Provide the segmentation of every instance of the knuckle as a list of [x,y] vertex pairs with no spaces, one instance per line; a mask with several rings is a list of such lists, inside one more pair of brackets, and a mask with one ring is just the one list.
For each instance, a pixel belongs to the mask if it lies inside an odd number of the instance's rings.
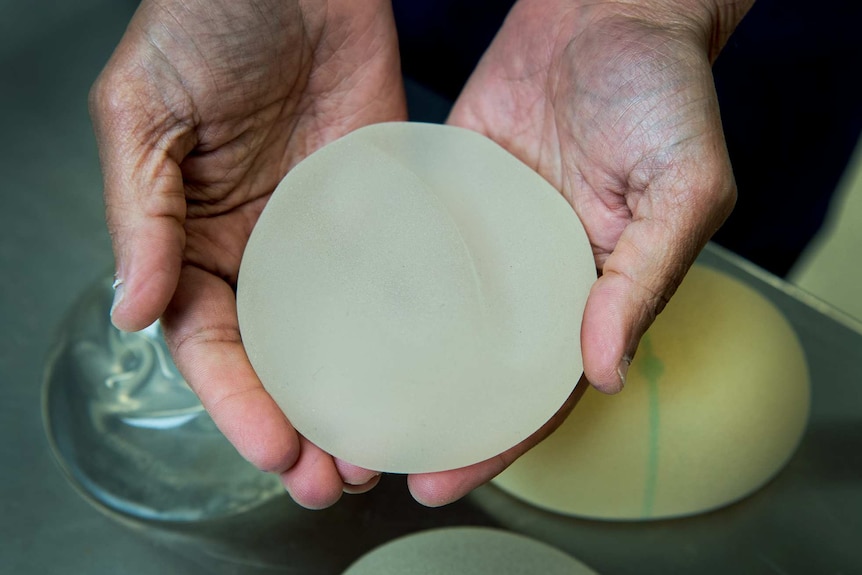
[[114,116],[129,105],[123,93],[124,82],[120,81],[114,68],[109,64],[99,75],[91,87],[88,96],[88,103],[90,115],[94,120]]
[[90,95],[90,113],[93,118],[111,123],[121,120],[132,111],[138,108],[140,96],[130,83],[118,81],[111,77],[95,82]]

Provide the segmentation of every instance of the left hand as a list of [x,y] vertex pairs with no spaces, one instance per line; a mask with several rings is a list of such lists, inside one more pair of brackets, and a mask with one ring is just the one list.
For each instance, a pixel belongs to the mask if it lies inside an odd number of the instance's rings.
[[[641,336],[667,302],[704,245],[730,213],[735,201],[735,185],[726,149],[711,72],[711,61],[748,6],[718,0],[704,12],[709,2],[686,5],[687,0],[643,0],[631,3],[548,0],[519,0],[455,104],[448,122],[483,133],[510,151],[554,185],[570,203],[586,228],[600,276],[589,296],[584,314],[581,339],[585,376],[599,391],[619,392]],[[415,499],[431,506],[452,502],[493,477],[560,425],[576,400],[573,396],[559,414],[528,440],[496,458],[460,470],[411,476],[408,481]]]

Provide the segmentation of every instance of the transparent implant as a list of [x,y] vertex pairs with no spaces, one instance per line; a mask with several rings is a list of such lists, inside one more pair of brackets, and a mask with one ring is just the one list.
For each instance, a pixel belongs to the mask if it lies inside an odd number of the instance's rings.
[[59,332],[48,362],[43,393],[43,417],[53,452],[70,481],[89,499],[102,508],[137,518],[166,521],[201,521],[240,513],[284,493],[278,477],[260,472],[243,459],[222,435],[175,367],[166,347],[158,322],[137,333],[125,333],[115,329],[108,318],[112,299],[111,278],[107,276],[92,285],[74,305]]

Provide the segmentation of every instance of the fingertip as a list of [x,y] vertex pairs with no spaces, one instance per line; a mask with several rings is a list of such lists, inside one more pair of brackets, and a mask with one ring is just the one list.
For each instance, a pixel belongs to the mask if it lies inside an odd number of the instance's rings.
[[343,484],[343,490],[344,493],[353,495],[366,493],[372,490],[380,481],[382,475],[378,474],[367,482],[360,485],[353,485]]
[[[238,384],[237,390],[231,393],[226,386],[219,392],[228,394],[213,402],[207,396],[207,391],[203,392],[202,400],[219,428],[242,456],[261,471],[277,473],[281,473],[297,465],[302,453],[300,438],[284,414],[262,387],[252,386],[240,392]],[[221,381],[220,386],[231,383]]]
[[137,332],[146,328],[159,319],[166,306],[154,306],[150,305],[146,307],[139,305],[133,298],[127,297],[128,289],[123,285],[116,287],[110,311],[110,319],[115,328],[124,332]]
[[282,477],[283,484],[292,500],[303,508],[314,511],[323,510],[333,506],[339,501],[344,492],[340,486],[336,489],[325,490],[318,486],[312,486],[306,483],[301,483],[286,479]]
[[255,420],[254,432],[244,433],[239,431],[231,434],[238,450],[249,462],[262,471],[276,473],[281,473],[295,466],[300,458],[301,452],[300,440],[294,429],[279,410],[272,408],[272,402],[268,396],[261,398],[257,407],[250,405],[247,411],[257,414],[257,417],[248,417],[236,416],[236,421],[242,423]]
[[[245,390],[232,393],[228,391],[222,399],[211,402],[204,390],[202,401],[216,424],[225,436],[245,459],[261,471],[272,473],[281,473],[296,466],[301,456],[300,438],[286,417],[262,387],[251,387]],[[201,373],[194,376],[200,378]],[[215,365],[214,370],[220,367]]]
[[410,493],[417,502],[427,507],[435,508],[450,504],[464,497],[478,487],[488,482],[505,469],[524,449],[522,443],[502,454],[469,466],[451,470],[438,472],[410,475],[407,480]]
[[153,228],[148,236],[142,230],[135,233],[134,245],[114,246],[117,257],[117,270],[114,283],[114,298],[110,312],[111,322],[120,330],[129,332],[141,330],[155,322],[165,311],[177,288],[182,267],[182,255],[184,231],[173,222],[153,223],[141,223],[141,228]]
[[113,299],[109,314],[112,324],[118,329],[122,331],[132,331],[131,326],[124,317],[125,307],[123,303],[125,292],[125,288],[123,280],[115,276],[112,288],[114,291]]
[[407,481],[409,491],[414,500],[426,507],[433,508],[441,507],[449,504],[459,499],[463,496],[458,493],[459,490],[453,493],[450,487],[444,487],[435,474],[421,474],[408,476]]
[[628,367],[625,362],[625,360],[621,360],[618,365],[610,369],[605,369],[598,371],[593,370],[592,372],[584,371],[592,387],[601,392],[608,395],[613,395],[622,391],[625,387]]
[[633,338],[634,328],[630,310],[625,306],[625,296],[608,275],[600,277],[591,290],[584,313],[581,334],[581,342],[585,376],[592,386],[605,393],[613,394],[623,390],[628,366],[626,359],[630,362],[637,344],[637,339]]
[[302,507],[312,510],[319,510],[327,508],[338,502],[343,494],[344,485],[336,468],[332,457],[304,438],[300,442],[300,455],[295,465],[281,474],[282,483],[293,500]]
[[344,484],[352,486],[360,486],[366,484],[375,478],[380,476],[380,473],[357,466],[340,459],[336,458],[334,460],[335,466]]
[[324,510],[336,504],[344,493],[340,484],[337,489],[324,489],[319,485],[313,485],[306,482],[300,482],[282,477],[282,482],[288,494],[294,502],[306,509],[314,511]]

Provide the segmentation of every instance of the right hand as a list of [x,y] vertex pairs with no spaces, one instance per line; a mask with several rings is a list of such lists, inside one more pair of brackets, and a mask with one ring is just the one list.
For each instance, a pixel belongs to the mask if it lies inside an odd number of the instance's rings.
[[[702,247],[729,214],[737,193],[725,145],[710,65],[723,41],[747,7],[745,1],[642,0],[519,0],[471,77],[450,114],[449,123],[480,132],[502,145],[557,188],[583,222],[600,275],[587,300],[580,336],[585,377],[597,390],[619,392],[640,338],[674,292]],[[575,398],[538,433],[499,456],[463,469],[410,477],[409,484],[414,497],[432,506],[448,503],[495,476],[562,423]]]
[[91,92],[91,111],[103,169],[108,226],[112,238],[119,284],[111,319],[120,330],[140,330],[162,316],[165,334],[177,365],[220,429],[244,457],[263,470],[279,473],[295,501],[312,509],[331,505],[345,491],[364,491],[376,484],[376,474],[336,460],[299,436],[261,385],[244,352],[238,328],[234,291],[241,257],[252,228],[276,185],[293,166],[319,147],[366,124],[407,119],[394,22],[388,1],[190,0],[143,0],[116,50]]

